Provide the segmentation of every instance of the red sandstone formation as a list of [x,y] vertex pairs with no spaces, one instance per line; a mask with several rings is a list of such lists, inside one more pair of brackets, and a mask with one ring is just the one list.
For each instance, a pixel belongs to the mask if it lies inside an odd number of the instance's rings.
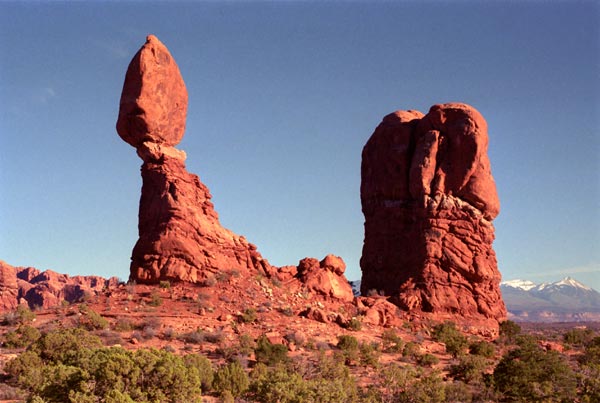
[[137,149],[137,153],[144,162],[141,169],[143,182],[139,213],[139,238],[133,250],[130,271],[130,279],[143,283],[157,283],[161,280],[200,282],[219,270],[238,270],[264,273],[270,266],[261,256],[254,245],[220,225],[208,188],[200,182],[198,176],[188,173],[185,167],[185,153],[173,147],[183,138],[187,106],[187,92],[177,65],[167,49],[155,36],[149,35],[144,45],[130,63],[124,83],[117,126],[117,130],[122,139]]
[[117,286],[119,281],[115,276],[107,280],[98,276],[70,276],[49,270],[42,272],[32,267],[14,267],[0,260],[0,311],[12,310],[20,304],[25,303],[31,308],[39,307],[46,308],[57,306],[66,301],[70,303],[82,301],[103,291]]
[[488,139],[486,122],[474,108],[463,104],[434,105],[427,115],[414,111],[399,111],[386,116],[366,144],[362,152],[361,183],[362,210],[365,216],[365,236],[361,263],[362,273],[361,293],[366,295],[375,291],[390,296],[402,309],[453,315],[459,317],[500,320],[506,317],[506,310],[499,290],[500,275],[492,245],[494,238],[494,228],[491,221],[499,214],[499,202],[487,155]]

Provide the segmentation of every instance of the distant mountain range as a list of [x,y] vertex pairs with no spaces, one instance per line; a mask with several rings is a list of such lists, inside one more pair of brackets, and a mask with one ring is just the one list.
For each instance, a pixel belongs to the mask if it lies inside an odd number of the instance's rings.
[[570,277],[566,277],[558,282],[537,284],[527,280],[510,280],[501,283],[501,289],[505,303],[509,312],[509,319],[517,321],[546,322],[579,321],[600,321],[600,293]]
[[[501,282],[500,287],[508,312],[508,318],[515,321],[536,322],[575,322],[600,321],[600,293],[570,277],[554,282],[537,284],[531,281],[518,279]],[[353,291],[356,296],[360,295],[360,280],[350,281]]]

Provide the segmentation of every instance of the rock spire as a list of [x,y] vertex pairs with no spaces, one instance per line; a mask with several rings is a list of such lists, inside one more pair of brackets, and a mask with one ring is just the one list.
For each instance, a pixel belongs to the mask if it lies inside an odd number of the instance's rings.
[[506,310],[499,289],[500,277],[492,244],[495,235],[492,220],[499,214],[499,201],[487,154],[488,143],[487,124],[478,111],[466,104],[452,103],[433,106],[426,116],[417,111],[398,111],[386,116],[365,145],[362,154],[361,179],[361,199],[365,222],[365,235],[361,262],[362,276],[361,291],[364,295],[375,292],[390,296],[402,309],[413,310],[466,317],[500,320],[506,317]]
[[124,141],[136,148],[138,156],[144,161],[141,170],[143,182],[139,213],[139,238],[133,250],[130,271],[130,279],[142,283],[157,283],[162,280],[201,282],[213,273],[224,269],[265,273],[270,264],[261,256],[256,247],[245,239],[222,227],[212,203],[209,190],[196,175],[187,172],[185,165],[186,153],[173,147],[180,142],[184,134],[188,99],[186,88],[178,67],[168,50],[154,35],[148,35],[146,42],[130,62],[124,82],[116,131]]

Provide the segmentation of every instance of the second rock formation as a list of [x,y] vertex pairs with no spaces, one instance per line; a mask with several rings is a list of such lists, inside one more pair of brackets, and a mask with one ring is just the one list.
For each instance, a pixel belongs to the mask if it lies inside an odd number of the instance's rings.
[[500,320],[506,317],[506,310],[499,289],[500,276],[492,243],[495,235],[492,220],[499,214],[499,203],[487,153],[488,143],[487,124],[477,110],[465,104],[444,104],[433,106],[427,115],[414,111],[399,111],[386,116],[366,144],[362,152],[361,183],[361,199],[365,222],[365,236],[361,263],[362,273],[361,294],[366,295],[373,293],[388,295],[402,308],[409,310]]

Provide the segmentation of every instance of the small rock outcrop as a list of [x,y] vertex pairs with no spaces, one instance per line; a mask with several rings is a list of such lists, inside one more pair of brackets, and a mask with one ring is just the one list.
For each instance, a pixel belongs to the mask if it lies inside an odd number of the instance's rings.
[[136,149],[138,156],[144,161],[141,170],[143,182],[139,213],[139,238],[133,250],[130,271],[130,279],[140,283],[157,283],[162,280],[201,282],[219,270],[238,270],[264,273],[269,266],[252,243],[221,226],[208,189],[196,175],[187,172],[185,165],[186,153],[173,147],[180,142],[184,134],[187,108],[187,92],[178,67],[166,47],[154,35],[149,35],[145,44],[135,56],[128,67],[121,97],[117,131],[121,138]]
[[37,269],[30,267],[14,267],[0,260],[0,312],[12,310],[21,304],[26,304],[31,308],[48,308],[60,305],[64,301],[71,303],[83,301],[100,293],[118,286],[119,281],[115,276],[108,279],[97,276],[70,276],[49,270],[41,272]]
[[500,320],[506,317],[506,311],[499,288],[500,276],[492,243],[495,237],[492,221],[499,213],[499,201],[487,154],[488,143],[487,124],[478,111],[466,104],[443,104],[433,106],[427,115],[414,111],[398,111],[385,117],[366,144],[362,152],[361,181],[361,199],[365,222],[365,235],[361,262],[362,276],[361,291],[363,295],[384,294],[403,309],[474,318]]

